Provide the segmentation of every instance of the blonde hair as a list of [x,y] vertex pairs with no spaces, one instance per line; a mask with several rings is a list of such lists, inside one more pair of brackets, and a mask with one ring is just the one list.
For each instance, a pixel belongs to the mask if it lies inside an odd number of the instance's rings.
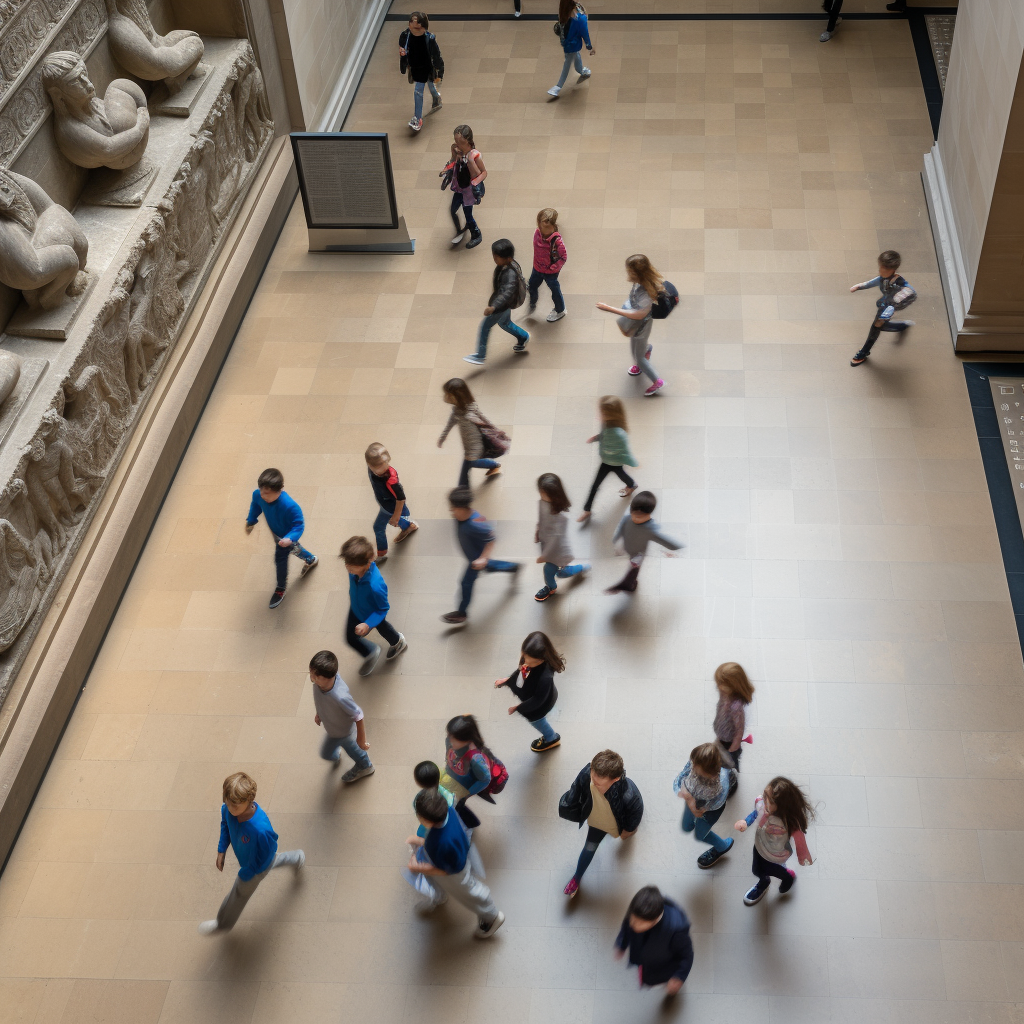
[[542,223],[548,223],[557,229],[557,223],[558,211],[552,208],[545,208],[540,210],[537,216],[537,222],[538,226]]
[[636,279],[637,283],[641,284],[652,300],[656,300],[663,288],[664,279],[646,256],[642,254],[634,254],[626,259],[625,264],[627,270],[631,272]]
[[365,460],[368,465],[374,465],[382,462],[386,463],[390,463],[391,458],[389,453],[385,446],[379,442],[374,442],[369,445],[365,452]]
[[751,703],[755,691],[744,669],[738,663],[732,662],[722,663],[715,671],[714,678],[717,685],[724,688],[735,697],[739,699],[745,704]]
[[603,424],[607,427],[617,427],[628,431],[625,408],[621,400],[617,396],[605,395],[599,399],[599,413]]
[[691,750],[690,759],[692,764],[708,775],[718,775],[722,766],[721,752],[717,744],[708,742],[699,745]]
[[244,772],[237,772],[228,776],[223,782],[222,795],[224,803],[236,804],[247,804],[254,801],[257,793],[257,782]]

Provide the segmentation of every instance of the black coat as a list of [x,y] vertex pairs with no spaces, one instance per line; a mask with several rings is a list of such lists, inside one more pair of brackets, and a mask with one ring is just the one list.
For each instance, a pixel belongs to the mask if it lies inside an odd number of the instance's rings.
[[522,679],[521,670],[517,668],[508,679],[505,684],[521,702],[516,711],[532,723],[546,716],[553,709],[558,696],[553,678],[554,674],[550,665],[545,662],[539,666],[528,671],[525,680]]
[[628,963],[642,968],[641,978],[642,984],[651,986],[665,983],[674,977],[685,981],[692,967],[694,954],[690,933],[690,923],[684,911],[670,899],[665,898],[664,914],[659,922],[651,929],[642,933],[634,932],[629,925],[629,914],[626,915],[615,943],[617,948],[629,950]]
[[[640,824],[644,810],[641,794],[633,782],[624,775],[616,781],[605,794],[620,832],[634,832]],[[559,809],[560,817],[579,823],[580,828],[587,819],[593,808],[593,800],[590,790],[590,764],[588,763],[580,772],[568,791],[560,798]]]
[[[424,35],[432,72],[432,77],[437,80],[442,80],[444,73],[444,63],[435,36],[428,31]],[[410,29],[405,29],[400,36],[400,47],[408,51],[411,34]],[[405,75],[411,66],[408,56],[401,56],[400,61],[400,72]],[[413,69],[414,75],[413,81],[418,81],[417,72],[423,73],[423,69]],[[421,80],[427,82],[427,77]]]

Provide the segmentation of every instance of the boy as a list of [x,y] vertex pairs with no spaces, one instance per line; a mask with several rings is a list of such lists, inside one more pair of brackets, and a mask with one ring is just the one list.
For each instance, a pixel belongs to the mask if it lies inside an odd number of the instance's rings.
[[400,543],[418,529],[418,524],[411,520],[404,490],[396,471],[391,465],[391,456],[382,443],[374,442],[366,448],[365,457],[372,489],[380,510],[374,524],[374,532],[377,545],[376,565],[381,566],[388,556],[388,545],[386,526],[399,527],[400,531],[395,543]]
[[290,553],[300,558],[304,563],[299,576],[305,575],[318,564],[318,558],[299,544],[299,540],[304,530],[304,520],[301,508],[284,490],[284,477],[276,467],[262,471],[258,479],[258,489],[254,491],[246,523],[246,533],[251,534],[262,512],[275,540],[275,561],[277,577],[277,586],[269,602],[269,609],[275,609],[280,605],[285,595],[288,572],[287,558]]
[[665,984],[667,995],[674,996],[679,992],[692,967],[694,952],[689,932],[690,924],[684,911],[672,900],[663,896],[656,886],[646,886],[637,892],[632,899],[615,943],[615,956],[620,959],[628,953],[628,963],[637,967],[641,987]]
[[404,75],[408,73],[409,80],[414,83],[414,114],[407,125],[415,132],[421,130],[423,123],[423,95],[425,86],[429,86],[432,98],[431,114],[442,108],[441,97],[436,87],[441,82],[444,72],[444,64],[435,36],[428,31],[429,19],[424,12],[414,11],[410,16],[407,29],[400,36],[400,72]]
[[503,238],[492,243],[492,254],[496,268],[493,273],[492,292],[479,328],[477,350],[475,354],[464,357],[464,361],[480,366],[485,362],[489,332],[496,325],[518,339],[512,352],[523,353],[531,335],[512,321],[510,312],[525,300],[525,287],[520,295],[520,283],[523,279],[520,267],[514,258],[515,248],[510,240]]
[[456,521],[456,530],[458,541],[469,563],[461,582],[462,598],[458,609],[440,617],[443,622],[456,626],[464,625],[468,618],[467,612],[476,578],[480,572],[505,572],[517,574],[520,568],[518,563],[496,560],[489,557],[497,538],[485,517],[471,508],[473,496],[471,489],[459,487],[449,493],[450,514]]
[[225,778],[222,789],[221,827],[216,866],[222,872],[229,842],[239,864],[239,870],[232,887],[219,909],[217,918],[202,922],[198,929],[201,934],[208,935],[233,928],[246,904],[266,875],[275,868],[290,866],[298,873],[305,863],[305,856],[302,850],[277,853],[277,836],[266,814],[255,802],[257,783],[244,772],[237,772]]
[[445,799],[438,790],[422,790],[415,799],[414,806],[419,823],[426,831],[426,837],[410,836],[406,841],[413,847],[422,847],[429,861],[419,859],[417,848],[412,854],[406,869],[411,875],[424,874],[444,898],[433,901],[433,906],[442,905],[449,896],[477,914],[478,926],[474,934],[479,939],[490,939],[505,921],[505,915],[496,908],[488,888],[473,872],[469,863],[470,839],[458,816],[450,809]]
[[630,511],[622,517],[613,536],[613,543],[620,542],[630,558],[631,567],[623,579],[605,591],[606,595],[621,592],[635,593],[639,571],[648,543],[653,541],[672,551],[679,550],[683,545],[661,533],[657,523],[651,518],[657,503],[655,495],[649,491],[642,491],[633,496],[630,506]]
[[387,585],[373,561],[373,547],[366,537],[351,537],[342,545],[341,552],[349,578],[350,609],[346,629],[346,642],[365,659],[359,670],[360,676],[367,676],[373,671],[381,652],[379,646],[363,639],[373,628],[390,644],[386,660],[392,660],[408,648],[404,635],[394,629],[386,619],[389,608]]
[[865,343],[851,360],[850,366],[857,366],[866,361],[875,342],[882,331],[899,333],[915,325],[913,320],[900,321],[892,319],[898,305],[916,294],[903,277],[896,273],[901,264],[900,253],[887,249],[878,256],[879,275],[872,279],[850,287],[851,292],[870,288],[877,284],[882,296],[875,302],[879,312],[870,329]]
[[321,757],[334,763],[335,768],[341,761],[341,748],[353,759],[355,765],[342,776],[342,782],[350,783],[373,774],[375,770],[366,752],[370,748],[366,737],[364,713],[352,697],[348,687],[338,672],[338,659],[333,652],[324,650],[317,653],[309,663],[310,678],[312,683],[316,726],[324,725],[326,735],[321,748]]

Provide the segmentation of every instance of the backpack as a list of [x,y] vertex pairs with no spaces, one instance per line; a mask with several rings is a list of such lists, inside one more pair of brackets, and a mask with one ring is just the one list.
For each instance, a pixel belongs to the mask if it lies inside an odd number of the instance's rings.
[[525,303],[528,293],[528,287],[519,264],[513,259],[511,265],[516,273],[517,281],[517,287],[515,299],[510,308],[519,308]]
[[679,295],[676,287],[666,280],[656,302],[652,303],[652,319],[662,320],[667,318],[679,303]]
[[507,433],[495,426],[480,413],[481,422],[471,420],[478,428],[481,435],[483,446],[483,457],[493,459],[501,458],[509,451],[511,444],[511,439]]
[[500,794],[504,788],[509,778],[509,774],[505,765],[498,759],[493,754],[490,750],[484,750],[483,753],[490,769],[491,777],[491,782],[486,791],[493,795]]
[[917,294],[914,288],[905,282],[905,286],[898,291],[893,297],[891,304],[898,311],[905,309],[916,300]]

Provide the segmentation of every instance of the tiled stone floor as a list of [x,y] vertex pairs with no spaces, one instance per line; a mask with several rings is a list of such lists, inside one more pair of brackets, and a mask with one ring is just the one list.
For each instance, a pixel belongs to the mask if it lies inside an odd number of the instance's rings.
[[[290,219],[0,885],[0,1016],[7,1024],[421,1022],[743,1021],[1008,1024],[1021,1019],[1024,905],[1018,858],[1024,821],[1021,661],[961,369],[950,348],[918,171],[931,134],[906,23],[849,22],[826,48],[806,22],[596,24],[592,83],[545,103],[560,58],[546,22],[439,24],[447,64],[443,111],[409,139],[410,89],[398,73],[392,24],[365,77],[348,128],[390,130],[401,205],[418,240],[415,258],[308,256],[300,210]],[[491,277],[488,247],[449,252],[450,220],[436,180],[453,124],[472,124],[491,173],[479,216],[487,241],[506,234],[527,251],[536,209],[557,206],[571,255],[563,279],[571,315],[557,325],[535,320],[529,356],[515,360],[497,333],[486,372],[470,376],[485,410],[515,435],[504,476],[480,490],[479,507],[499,522],[499,554],[528,562],[519,594],[498,578],[481,581],[468,630],[449,636],[436,617],[450,606],[459,567],[443,500],[459,465],[455,439],[438,452],[442,380],[461,373]],[[735,817],[775,772],[804,783],[821,811],[793,899],[746,909],[750,837],[712,873],[696,868],[697,844],[680,833],[671,782],[693,744],[710,736],[713,667],[725,658],[743,661],[759,687]],[[478,834],[493,889],[509,920],[494,943],[477,944],[459,907],[422,921],[401,878],[416,760],[441,756],[444,719],[472,709],[512,777]],[[611,556],[610,531],[623,506],[607,483],[590,530],[574,534],[579,554],[595,560],[593,578],[543,605],[535,604],[534,478],[557,470],[579,505],[593,471],[594,398],[609,391],[626,398],[642,483],[658,492],[665,527],[687,541],[682,559],[651,558],[632,602],[599,593],[622,565]],[[347,601],[337,547],[352,532],[368,533],[374,510],[360,453],[371,439],[390,446],[423,529],[385,566],[395,614],[411,645],[399,663],[361,681],[339,634]],[[271,876],[229,938],[201,939],[195,925],[214,912],[231,878],[214,870],[220,780],[238,767],[253,773],[283,845],[307,850],[302,882]],[[596,749],[617,747],[646,798],[647,815],[631,847],[604,846],[572,907],[562,897],[582,836],[556,816],[557,795]],[[691,914],[697,960],[683,997],[668,1011],[611,960],[610,941],[631,892],[649,881],[664,886]],[[622,257],[645,250],[683,292],[682,306],[653,336],[668,387],[652,401],[626,373],[626,344],[593,302],[623,297]],[[320,759],[305,663],[322,646],[335,648],[366,715],[377,775],[346,790]],[[540,761],[490,682],[513,667],[522,636],[542,625],[569,657],[555,718],[564,744]],[[246,538],[241,526],[254,479],[276,464],[309,516],[305,541],[324,563],[270,614],[271,547],[263,529]],[[847,293],[883,247],[899,248],[918,291],[917,327],[901,345],[883,338],[868,366],[847,366],[871,316],[872,297]]]

